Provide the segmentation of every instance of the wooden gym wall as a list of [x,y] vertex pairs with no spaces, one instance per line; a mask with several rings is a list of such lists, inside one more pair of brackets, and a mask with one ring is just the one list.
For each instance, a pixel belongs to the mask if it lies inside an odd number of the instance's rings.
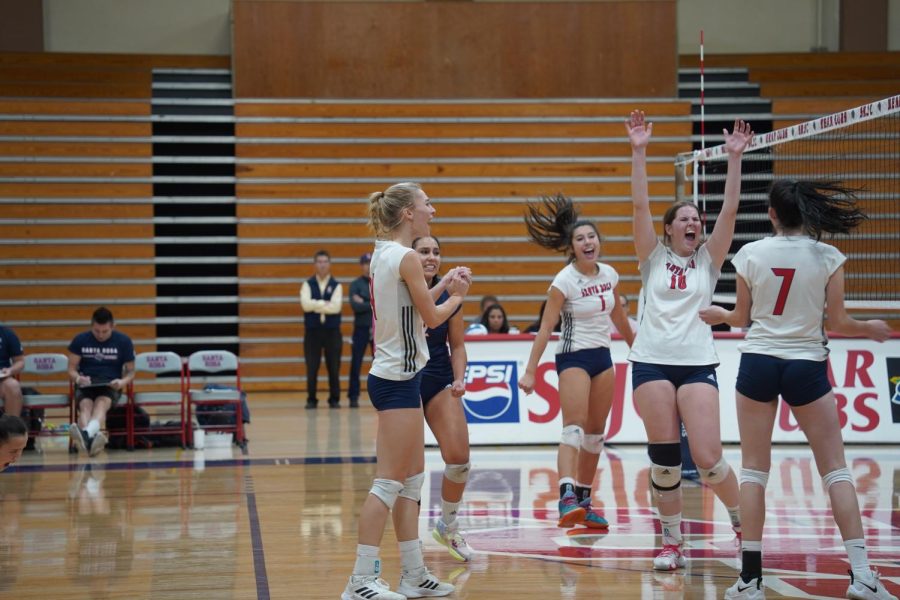
[[676,97],[676,0],[619,0],[583,2],[323,2],[281,0],[234,0],[234,30],[233,63],[237,98],[481,98]]

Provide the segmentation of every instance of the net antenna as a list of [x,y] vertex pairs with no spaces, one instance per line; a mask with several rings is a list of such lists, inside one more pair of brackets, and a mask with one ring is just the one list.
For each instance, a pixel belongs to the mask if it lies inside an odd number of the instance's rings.
[[[705,131],[705,87],[704,32],[701,28],[700,33],[700,58],[699,62],[700,76],[700,151],[704,153],[706,148]],[[707,228],[708,221],[707,217],[706,196],[706,162],[703,160],[699,162],[699,169],[701,173],[702,187],[702,205],[701,209],[703,233],[705,237],[709,235]],[[694,205],[698,206],[698,201],[697,176],[694,179]]]
[[[900,318],[900,94],[755,136],[744,153],[741,200],[731,252],[735,252],[744,244],[772,234],[766,210],[769,185],[775,179],[819,180],[838,181],[855,190],[859,206],[870,218],[849,235],[824,236],[823,241],[837,246],[849,259],[846,268],[846,295],[848,308],[868,311],[858,316],[896,319]],[[686,177],[692,176],[693,203],[698,204],[699,194],[706,182],[723,182],[725,178],[727,153],[723,144],[678,155],[675,160],[677,185],[676,196],[682,198],[686,190]],[[724,271],[715,299],[721,302],[733,302],[733,273],[728,266]],[[730,277],[731,289],[727,289]]]

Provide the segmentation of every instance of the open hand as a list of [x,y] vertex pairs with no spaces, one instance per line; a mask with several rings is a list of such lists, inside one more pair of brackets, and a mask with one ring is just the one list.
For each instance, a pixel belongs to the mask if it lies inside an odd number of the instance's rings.
[[644,148],[648,145],[652,132],[652,123],[646,123],[644,112],[639,110],[632,111],[629,119],[625,124],[633,150],[634,149]]
[[741,155],[749,145],[753,138],[754,134],[749,124],[740,119],[735,119],[733,130],[730,135],[726,129],[722,129],[725,140],[725,150],[730,155]]

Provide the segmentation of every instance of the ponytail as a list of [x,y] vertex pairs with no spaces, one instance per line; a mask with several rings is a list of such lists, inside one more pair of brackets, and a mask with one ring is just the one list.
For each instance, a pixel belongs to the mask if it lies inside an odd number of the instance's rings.
[[835,181],[802,181],[781,179],[773,182],[769,195],[769,205],[774,211],[782,227],[788,229],[801,227],[807,235],[819,240],[823,232],[847,234],[868,218],[857,206],[856,190],[846,187]]
[[386,190],[372,193],[369,197],[368,214],[368,225],[377,237],[387,237],[402,221],[402,210],[413,206],[416,192],[422,189],[419,184],[410,182],[394,184]]
[[[565,253],[571,250],[571,240],[574,230],[579,227],[585,225],[592,227],[599,237],[599,232],[593,222],[580,218],[579,212],[571,199],[560,192],[553,196],[543,196],[538,204],[526,203],[525,225],[531,240],[542,247],[558,252]],[[569,260],[573,260],[575,256],[570,253]]]

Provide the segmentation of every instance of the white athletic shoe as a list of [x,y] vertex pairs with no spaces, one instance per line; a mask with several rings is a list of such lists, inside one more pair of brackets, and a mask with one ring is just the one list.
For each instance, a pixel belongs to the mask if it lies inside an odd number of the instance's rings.
[[445,525],[442,520],[438,520],[435,528],[432,533],[433,538],[439,543],[446,547],[452,557],[457,560],[463,562],[468,562],[472,556],[473,553],[462,534],[459,530],[457,521],[452,526]]
[[683,549],[682,545],[673,545],[665,544],[661,552],[653,559],[653,566],[655,570],[669,571],[685,567],[686,560],[683,554]]
[[94,437],[91,443],[89,451],[89,455],[93,457],[97,455],[104,450],[108,442],[108,437],[103,431],[99,431]]
[[344,591],[341,596],[341,600],[407,600],[406,596],[399,593],[392,592],[387,582],[374,575],[370,576],[351,576],[349,581]]
[[455,586],[451,584],[442,582],[439,580],[424,567],[418,575],[406,574],[402,575],[397,591],[408,598],[436,597],[447,596],[455,590]]
[[88,454],[89,450],[88,446],[89,440],[86,435],[78,426],[77,423],[71,423],[69,430],[69,435],[75,447],[78,451],[80,453]]
[[846,594],[847,598],[853,600],[898,600],[897,597],[889,593],[880,581],[880,575],[877,570],[872,569],[872,580],[869,582],[863,582],[862,580],[855,578],[853,572],[849,571],[851,582]]
[[765,588],[762,581],[762,577],[755,578],[748,583],[745,583],[739,576],[737,582],[725,591],[724,600],[765,600]]

